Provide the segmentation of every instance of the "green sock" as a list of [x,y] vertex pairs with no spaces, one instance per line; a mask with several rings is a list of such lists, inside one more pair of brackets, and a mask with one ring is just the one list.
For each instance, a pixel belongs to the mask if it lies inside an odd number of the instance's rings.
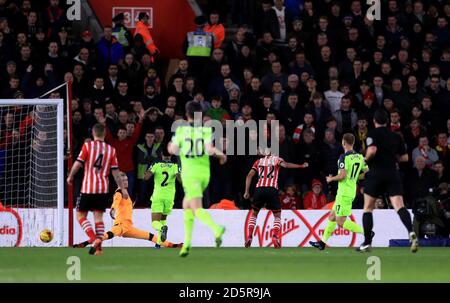
[[214,222],[211,216],[206,210],[202,208],[198,208],[195,214],[198,219],[204,224],[211,228],[213,231],[216,236],[219,232],[220,231],[220,227]]
[[325,243],[327,243],[328,239],[330,238],[336,227],[337,223],[334,221],[332,221],[328,220],[328,223],[324,231],[324,233],[322,237],[322,241]]
[[156,221],[152,221],[152,226],[157,232],[157,244],[161,244],[161,227],[163,226],[161,222],[162,221],[158,221],[154,220]]
[[344,222],[343,227],[343,228],[352,232],[355,232],[361,234],[363,233],[363,228],[354,222],[348,219]]
[[162,224],[162,221],[156,221],[156,220],[152,222],[152,226],[155,230],[155,232],[156,230],[159,234],[162,227],[165,224]]
[[192,232],[194,224],[195,217],[193,211],[190,209],[185,209],[184,212],[184,219],[185,231],[185,235],[184,246],[186,246],[190,247],[191,244]]
[[163,226],[167,225],[167,220],[160,220],[160,221],[162,225]]

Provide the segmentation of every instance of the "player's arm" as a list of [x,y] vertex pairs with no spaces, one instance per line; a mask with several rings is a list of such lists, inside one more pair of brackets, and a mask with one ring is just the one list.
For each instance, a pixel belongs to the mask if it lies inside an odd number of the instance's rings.
[[173,155],[178,155],[179,151],[179,149],[178,145],[174,144],[173,142],[169,142],[167,148],[168,148],[168,152]]
[[365,175],[369,172],[369,169],[366,165],[366,168],[365,168],[361,171],[359,176],[358,179],[359,180],[363,180],[365,179]]
[[208,155],[218,158],[221,165],[225,164],[227,160],[227,156],[221,151],[209,143],[205,143],[205,149]]
[[280,163],[280,166],[284,168],[293,169],[297,169],[306,168],[310,165],[306,162],[302,164],[298,164],[286,162],[285,163],[284,161]]
[[249,191],[251,183],[253,178],[256,174],[256,171],[253,167],[248,174],[246,178],[245,191],[244,195],[244,199],[249,199],[250,196]]
[[74,177],[78,171],[82,168],[86,160],[88,160],[89,154],[88,149],[86,144],[83,144],[82,148],[75,162],[72,167],[70,172],[67,178],[67,184],[72,185]]
[[409,160],[409,156],[408,154],[404,154],[400,156],[398,156],[397,160],[398,158],[398,162],[408,162]]
[[127,189],[126,187],[125,189],[122,180],[122,178],[121,178],[119,169],[112,169],[112,174],[116,183],[121,190],[122,192],[123,199],[128,199],[129,195]]
[[176,178],[181,185],[182,183],[181,174],[179,173],[177,173],[176,176]]
[[366,151],[365,161],[367,162],[372,158],[374,157],[377,151],[377,147],[374,145],[370,146],[369,146]]
[[74,177],[79,170],[83,167],[83,164],[79,161],[77,159],[73,165],[68,177],[67,178],[67,183],[70,185],[72,185]]
[[144,180],[147,181],[153,176],[153,173],[149,170],[147,170],[144,174]]
[[120,192],[116,192],[113,197],[113,203],[111,207],[110,214],[111,218],[115,220],[115,216],[116,210],[119,206],[122,199],[122,194]]
[[330,183],[336,181],[338,182],[345,179],[346,177],[346,173],[345,169],[339,169],[338,174],[335,176],[327,176],[326,179],[327,183]]

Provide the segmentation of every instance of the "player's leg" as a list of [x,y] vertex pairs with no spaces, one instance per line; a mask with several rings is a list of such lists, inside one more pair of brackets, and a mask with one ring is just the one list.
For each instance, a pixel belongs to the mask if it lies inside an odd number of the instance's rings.
[[361,246],[360,246],[358,250],[361,251],[367,251],[371,248],[372,239],[374,235],[373,230],[373,211],[375,207],[375,203],[376,199],[374,196],[367,194],[369,193],[364,193],[364,205],[363,216],[362,221],[363,219],[364,237],[365,239]]
[[250,216],[247,227],[247,234],[248,236],[245,242],[244,246],[247,248],[248,248],[251,246],[253,237],[254,227],[255,229],[257,219],[260,209],[258,206],[254,205],[252,205],[251,215]]
[[[195,198],[189,201],[188,200],[189,207],[192,211],[196,218],[198,218],[201,222],[209,227],[213,232],[215,236],[217,241],[221,242],[220,238],[224,232],[224,228],[215,223],[211,216],[202,206],[202,199],[200,198]],[[218,247],[219,245],[220,247],[220,243],[216,243]]]
[[184,233],[185,231],[184,239],[184,243],[182,248],[180,252],[180,256],[185,257],[189,254],[189,250],[191,245],[192,236],[192,232],[195,220],[195,216],[193,211],[190,207],[190,202],[185,199],[183,200],[184,218]]
[[411,215],[404,205],[403,198],[400,194],[395,196],[390,196],[390,200],[395,210],[399,216],[402,222],[407,230],[409,234],[409,238],[411,242],[411,250],[413,253],[417,252],[418,248],[418,240],[417,236],[413,230]]
[[105,231],[105,225],[104,227],[103,217],[104,211],[99,210],[95,210],[94,212],[95,228],[96,234],[96,238],[100,238],[104,235]]
[[323,235],[320,241],[314,242],[316,241],[311,241],[309,242],[311,246],[318,248],[320,250],[324,250],[328,241],[335,229],[337,224],[336,219],[336,209],[338,209],[337,205],[338,202],[336,201],[330,213],[328,218],[328,222],[323,234]]
[[165,199],[164,202],[164,206],[163,213],[162,213],[160,221],[162,225],[161,230],[161,241],[163,242],[167,240],[168,229],[167,222],[167,217],[172,211],[174,204],[174,203],[173,199]]
[[274,214],[273,232],[272,243],[274,244],[274,248],[278,249],[281,248],[281,209],[276,209],[278,210],[272,210],[273,216]]
[[95,249],[96,247],[95,254],[98,255],[102,254],[102,249],[101,245],[102,239],[105,233],[105,228],[103,220],[103,215],[108,205],[108,194],[97,194],[93,196],[92,210],[94,208],[94,217],[96,234]]
[[152,227],[154,228],[157,233],[158,237],[157,245],[160,246],[161,242],[163,242],[161,239],[161,229],[163,226],[163,224],[159,221],[161,221],[162,213],[163,209],[159,207],[155,206],[155,202],[152,202]]
[[93,245],[89,251],[89,254],[94,255],[100,255],[102,254],[102,250],[101,248],[103,241],[109,240],[117,236],[121,236],[128,230],[121,224],[117,224],[112,227],[110,231],[104,233],[102,237],[95,240]]
[[278,195],[277,189],[270,187],[260,189],[262,192],[262,199],[265,203],[267,209],[271,210],[274,216],[272,242],[275,248],[281,248],[281,204]]
[[202,201],[203,193],[207,187],[209,182],[209,176],[207,176],[201,179],[200,179],[197,185],[196,190],[194,190],[190,193],[190,197],[187,199],[191,198],[190,203],[188,199],[189,206],[193,211],[195,216],[204,224],[208,226],[213,232],[216,239],[216,246],[220,246],[221,242],[221,238],[224,232],[224,227],[220,226],[214,222],[210,214],[204,209],[202,205]]
[[90,201],[89,200],[89,196],[85,195],[86,194],[81,194],[77,201],[77,222],[78,220],[80,226],[86,234],[88,236],[88,240],[81,243],[79,243],[72,246],[75,248],[83,248],[92,243],[95,239],[95,235],[94,231],[90,222],[87,218],[87,213],[88,215]]
[[363,232],[363,228],[353,221],[349,219],[352,213],[352,206],[354,198],[352,197],[345,197],[345,196],[340,198],[340,205],[339,209],[336,213],[336,221],[338,225],[340,227],[355,233],[359,233],[362,234]]
[[[158,240],[158,237],[150,232],[138,229],[132,226],[123,235],[124,238],[130,238],[146,240],[153,242],[156,244]],[[174,248],[179,247],[183,244],[176,244],[166,240],[161,243],[161,246],[165,247]]]

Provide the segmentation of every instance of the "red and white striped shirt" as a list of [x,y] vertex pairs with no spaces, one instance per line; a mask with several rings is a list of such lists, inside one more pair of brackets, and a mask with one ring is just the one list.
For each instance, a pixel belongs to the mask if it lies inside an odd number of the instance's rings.
[[109,174],[111,169],[118,169],[118,163],[115,148],[104,142],[96,140],[97,141],[91,141],[84,144],[77,160],[84,164],[84,176],[81,191],[81,193],[90,194],[101,194],[109,192]]
[[280,164],[285,161],[281,158],[276,156],[267,156],[258,160],[253,164],[252,168],[257,172],[258,176],[258,181],[255,187],[273,187],[278,189],[278,176],[280,168]]

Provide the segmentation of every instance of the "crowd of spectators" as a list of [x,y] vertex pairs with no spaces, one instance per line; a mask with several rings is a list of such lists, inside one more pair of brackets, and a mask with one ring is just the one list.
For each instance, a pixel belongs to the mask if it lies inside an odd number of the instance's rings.
[[[320,0],[290,1],[287,7],[282,0],[229,1],[232,7],[216,12],[210,2],[207,14],[211,26],[230,17],[236,29],[220,43],[215,43],[210,60],[201,71],[191,70],[188,59],[181,57],[175,73],[166,80],[158,67],[158,58],[149,53],[138,35],[129,46],[122,46],[114,36],[114,28],[105,26],[103,34],[96,42],[88,29],[78,37],[72,37],[62,4],[58,0],[42,1],[0,1],[0,98],[35,98],[64,81],[73,80],[73,99],[72,103],[74,151],[75,156],[89,136],[91,127],[100,120],[108,125],[107,141],[119,150],[119,166],[129,177],[133,195],[138,199],[138,205],[147,206],[153,182],[143,179],[145,169],[154,161],[170,139],[172,122],[184,118],[184,105],[191,99],[201,103],[206,117],[224,122],[228,120],[279,120],[278,140],[280,145],[280,156],[290,162],[310,164],[307,169],[280,173],[280,197],[284,208],[320,208],[334,199],[337,184],[326,184],[325,176],[337,173],[337,161],[342,151],[341,136],[349,131],[356,135],[356,152],[365,153],[367,133],[373,127],[372,116],[380,107],[390,114],[389,128],[403,137],[411,160],[400,167],[404,180],[407,204],[411,205],[413,199],[428,195],[429,190],[449,181],[450,159],[450,1],[382,1],[381,21],[367,19],[365,1],[334,1]],[[231,156],[223,167],[212,159],[212,176],[206,199],[206,204],[213,204],[224,198],[234,200],[239,207],[248,208],[250,203],[242,198],[245,177],[257,156]],[[21,121],[11,121],[13,116],[4,110],[1,120],[1,137],[18,126]],[[252,11],[236,9],[240,4],[255,7]],[[176,207],[180,206],[181,188],[178,184]],[[381,200],[377,205],[382,208],[389,206]]]

